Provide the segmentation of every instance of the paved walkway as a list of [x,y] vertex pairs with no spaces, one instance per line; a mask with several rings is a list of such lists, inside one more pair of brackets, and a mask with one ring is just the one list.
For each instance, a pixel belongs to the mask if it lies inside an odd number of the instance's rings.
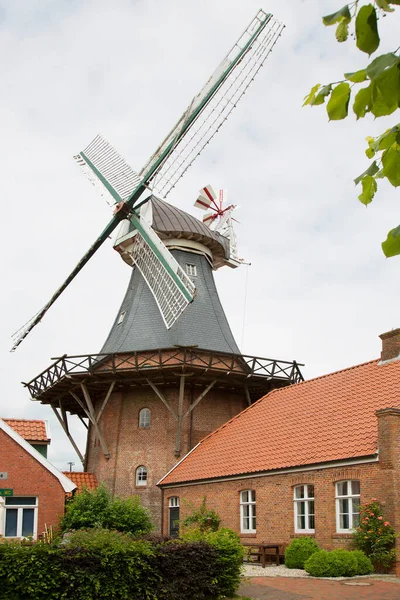
[[400,600],[400,582],[392,581],[385,581],[367,578],[336,581],[319,579],[289,578],[251,577],[241,584],[237,593],[258,600]]

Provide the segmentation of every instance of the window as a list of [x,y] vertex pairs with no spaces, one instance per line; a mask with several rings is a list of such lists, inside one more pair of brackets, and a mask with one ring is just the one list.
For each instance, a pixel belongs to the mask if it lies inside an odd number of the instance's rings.
[[122,311],[119,316],[117,323],[117,325],[121,324],[123,321],[125,317],[126,313],[126,311]]
[[196,265],[190,264],[186,264],[186,271],[189,276],[197,276],[197,269]]
[[347,533],[355,528],[359,525],[360,486],[359,481],[350,480],[336,483],[336,514],[337,532],[342,533]]
[[148,476],[147,468],[144,466],[139,466],[136,471],[136,485],[139,486],[146,486],[147,484],[147,474]]
[[294,508],[295,532],[315,532],[314,506],[314,486],[309,484],[296,486],[294,489]]
[[5,518],[4,537],[27,537],[32,536],[36,539],[37,517],[37,497],[5,497]]
[[256,533],[256,494],[255,490],[245,490],[240,493],[240,509],[241,531],[243,533]]
[[170,497],[169,500],[169,533],[170,537],[175,538],[179,536],[179,530],[180,506],[179,497]]
[[139,415],[139,428],[144,429],[146,429],[150,427],[150,423],[151,417],[150,409],[146,408],[144,408],[140,410]]

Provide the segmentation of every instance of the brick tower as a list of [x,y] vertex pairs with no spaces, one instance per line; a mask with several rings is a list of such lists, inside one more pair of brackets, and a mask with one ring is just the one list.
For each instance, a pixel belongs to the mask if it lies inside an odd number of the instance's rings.
[[296,382],[302,379],[297,363],[243,356],[238,349],[219,299],[213,276],[213,270],[229,262],[229,241],[191,215],[152,196],[152,227],[196,286],[196,297],[170,329],[166,328],[154,297],[139,270],[133,268],[128,288],[108,337],[100,353],[95,355],[64,357],[27,385],[33,398],[51,405],[70,440],[76,446],[69,431],[67,412],[77,415],[88,425],[86,455],[81,457],[85,470],[92,472],[117,496],[139,495],[143,504],[149,508],[156,527],[160,526],[161,492],[156,486],[160,478],[202,438],[224,423],[272,388]]

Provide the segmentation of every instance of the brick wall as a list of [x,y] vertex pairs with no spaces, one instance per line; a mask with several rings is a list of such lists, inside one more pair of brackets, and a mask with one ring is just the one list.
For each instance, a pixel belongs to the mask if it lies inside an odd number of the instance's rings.
[[[175,455],[177,421],[151,388],[138,387],[124,392],[119,392],[112,395],[105,410],[100,423],[111,457],[107,460],[103,455],[99,441],[93,429],[89,429],[86,470],[95,473],[98,481],[104,483],[114,495],[125,497],[138,494],[144,506],[149,507],[155,527],[160,529],[161,513],[161,493],[156,484],[198,441],[242,410],[246,405],[244,394],[240,395],[222,390],[211,390],[182,422],[180,455]],[[183,414],[203,390],[203,386],[192,386],[189,382],[185,388],[185,392]],[[173,410],[177,413],[179,390],[177,386],[169,388],[159,388]],[[151,425],[149,429],[139,429],[138,425],[139,411],[143,408],[149,408],[151,412]],[[141,465],[148,467],[148,481],[146,487],[136,486],[136,468]]]
[[0,471],[8,471],[8,480],[2,480],[2,487],[13,489],[14,496],[34,496],[38,498],[38,535],[44,531],[45,526],[57,525],[59,518],[64,512],[64,503],[65,493],[58,479],[3,431],[0,429]]
[[[344,480],[359,480],[361,484],[361,502],[367,501],[374,497],[385,498],[385,483],[380,474],[380,468],[376,462],[355,467],[320,469],[310,471],[249,478],[240,480],[169,488],[165,489],[164,516],[164,532],[168,533],[168,501],[171,496],[179,496],[181,509],[180,518],[184,519],[191,511],[193,507],[199,507],[202,498],[206,497],[207,508],[213,508],[222,517],[222,525],[231,528],[239,533],[242,541],[289,543],[293,537],[299,537],[303,534],[295,534],[293,489],[296,485],[307,484],[314,484],[315,502],[315,535],[311,534],[322,548],[329,549],[348,546],[350,535],[336,533],[335,502],[335,483]],[[250,489],[256,490],[257,530],[256,534],[240,534],[240,491]]]

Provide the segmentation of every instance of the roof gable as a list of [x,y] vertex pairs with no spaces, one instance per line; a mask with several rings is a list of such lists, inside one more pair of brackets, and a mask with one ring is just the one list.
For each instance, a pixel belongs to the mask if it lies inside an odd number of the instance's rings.
[[36,450],[32,447],[30,443],[22,438],[14,429],[7,424],[4,420],[0,419],[0,430],[2,430],[38,462],[57,478],[66,493],[71,492],[77,487],[73,482],[64,475]]
[[377,451],[377,422],[375,411],[382,408],[393,407],[400,408],[400,361],[380,366],[376,360],[288,387],[274,390],[205,438],[160,481],[160,485],[256,473],[375,455]]

